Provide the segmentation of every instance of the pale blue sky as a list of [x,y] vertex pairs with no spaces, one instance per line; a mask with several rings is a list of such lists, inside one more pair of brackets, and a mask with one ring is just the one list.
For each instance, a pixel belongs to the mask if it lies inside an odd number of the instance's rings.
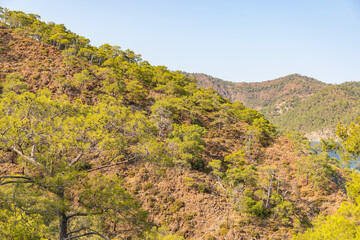
[[119,46],[123,49],[130,49],[140,54],[153,65],[166,65],[169,69],[204,73],[230,81],[264,81],[294,73],[306,75],[328,83],[339,83],[347,81],[360,81],[360,0],[210,0],[94,0],[0,0],[0,5],[9,9],[39,14],[45,22],[64,23],[71,31],[89,38],[92,44],[97,46],[106,43]]

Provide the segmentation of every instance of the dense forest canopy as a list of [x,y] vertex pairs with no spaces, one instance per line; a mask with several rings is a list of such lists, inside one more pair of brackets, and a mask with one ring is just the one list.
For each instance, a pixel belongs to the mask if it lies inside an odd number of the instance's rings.
[[[301,234],[311,226],[311,221],[322,212],[339,214],[335,209],[343,200],[356,201],[357,173],[345,168],[327,154],[309,150],[308,142],[300,134],[292,132],[279,136],[275,127],[259,112],[220,96],[216,91],[197,87],[196,80],[162,66],[153,66],[132,51],[105,44],[94,48],[86,38],[73,33],[63,25],[43,22],[38,15],[0,8],[0,52],[1,84],[0,107],[0,236],[5,239],[75,239],[85,237],[93,239],[175,239],[260,238],[266,236],[288,239],[294,234]],[[339,127],[339,134],[344,139],[336,149],[343,149],[351,157],[357,155],[357,124]],[[347,186],[349,198],[346,197],[344,183],[350,176],[354,179]],[[335,147],[330,141],[322,147]]]

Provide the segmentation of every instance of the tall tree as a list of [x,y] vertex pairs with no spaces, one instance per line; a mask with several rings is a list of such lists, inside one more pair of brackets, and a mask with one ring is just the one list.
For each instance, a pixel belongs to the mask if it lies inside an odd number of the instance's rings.
[[[116,237],[116,233],[125,230],[133,235],[142,231],[146,225],[146,213],[140,209],[140,205],[122,186],[118,177],[96,175],[96,170],[123,163],[129,160],[125,155],[126,139],[122,133],[120,122],[124,117],[126,110],[114,99],[105,100],[95,106],[87,106],[78,101],[71,103],[64,99],[52,100],[49,92],[44,91],[34,94],[29,92],[17,93],[11,91],[0,99],[0,149],[5,152],[13,152],[16,156],[15,162],[22,171],[14,172],[3,172],[0,178],[0,185],[1,201],[8,206],[7,211],[23,212],[27,218],[33,217],[33,222],[38,223],[39,219],[43,219],[45,228],[43,237],[53,236],[55,230],[60,239],[74,239],[82,236],[97,235],[105,239]],[[13,234],[17,237],[17,231],[8,233]]]

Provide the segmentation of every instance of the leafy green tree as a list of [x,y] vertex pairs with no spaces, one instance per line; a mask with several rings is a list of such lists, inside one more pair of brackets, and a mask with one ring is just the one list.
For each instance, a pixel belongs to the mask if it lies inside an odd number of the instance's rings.
[[274,193],[271,197],[271,203],[274,207],[273,206],[272,211],[274,218],[279,220],[283,224],[287,224],[291,223],[291,216],[293,215],[294,211],[294,209],[292,205],[289,201],[284,200],[282,196],[278,194]]
[[360,153],[360,118],[358,118],[356,122],[352,122],[348,125],[344,126],[340,121],[337,127],[336,133],[339,139],[338,143],[333,142],[332,147],[340,154],[342,163],[347,166],[354,164],[354,167],[359,167],[358,160]]
[[64,56],[63,61],[68,67],[68,74],[70,74],[70,70],[72,66],[73,67],[77,66],[79,62],[77,58],[76,57],[76,49],[74,48],[69,48],[62,51],[62,55]]
[[0,18],[3,19],[4,19],[4,15],[6,10],[2,7],[0,5]]
[[256,172],[257,170],[255,166],[251,164],[246,164],[245,158],[245,154],[241,151],[240,152],[236,152],[225,157],[224,161],[226,165],[227,169],[225,173],[224,181],[231,187],[233,188],[239,185],[240,184],[250,187],[250,186],[254,186],[257,180],[257,176]]
[[82,89],[87,85],[93,80],[93,78],[88,70],[84,70],[80,73],[74,74],[73,80],[75,87]]
[[130,101],[134,101],[134,102],[143,100],[146,98],[147,92],[143,87],[138,81],[131,81],[126,84],[126,88],[125,89],[127,93],[127,96]]
[[162,137],[167,136],[168,133],[173,130],[173,126],[172,123],[173,123],[171,111],[173,110],[173,108],[169,102],[165,101],[157,101],[151,108],[151,113],[152,111],[151,117],[154,123],[157,127],[158,129],[159,137]]
[[121,51],[119,46],[112,46],[109,44],[103,44],[98,48],[96,52],[97,64],[100,66],[107,60],[109,59],[118,57],[120,55]]
[[262,201],[261,200],[257,201],[254,198],[253,193],[249,188],[245,188],[245,189],[240,199],[239,200],[238,210],[242,213],[244,213],[260,217],[263,217],[265,213],[264,205]]
[[262,189],[260,192],[263,193],[259,197],[260,199],[261,197],[264,203],[264,208],[267,209],[271,208],[271,198],[273,195],[273,186],[275,185],[276,177],[277,173],[278,175],[278,170],[275,166],[271,166],[265,165],[260,170],[261,175],[259,183]]
[[62,50],[66,48],[70,45],[71,41],[71,33],[68,32],[66,28],[63,24],[56,24],[51,30],[51,35],[49,39],[49,40],[51,43],[53,45],[57,47]]
[[315,186],[321,189],[327,189],[331,180],[331,176],[334,174],[334,170],[330,164],[330,158],[328,153],[325,152],[317,154],[310,154],[304,158],[299,160],[297,164],[299,173],[305,175],[307,184],[308,184],[309,178]]
[[2,92],[5,94],[9,92],[14,92],[18,94],[19,94],[28,90],[28,86],[26,82],[25,81],[24,77],[21,76],[15,73],[11,73],[6,76],[5,81],[1,86],[2,88]]
[[188,166],[194,169],[198,169],[199,170],[204,168],[205,164],[202,158],[202,154],[205,149],[205,144],[202,137],[206,132],[205,128],[197,125],[185,125],[187,124],[179,125],[175,124],[174,129],[171,133],[169,137],[168,144],[169,148],[174,154],[174,162],[184,166]]
[[[0,150],[5,151],[13,151],[17,156],[17,164],[24,168],[23,174],[17,175],[0,175],[0,186],[17,185],[23,189],[21,196],[14,187],[12,197],[13,205],[9,205],[8,212],[15,208],[19,212],[33,213],[32,218],[36,220],[40,216],[48,224],[57,223],[52,230],[57,231],[59,239],[66,239],[70,237],[93,235],[115,237],[118,228],[128,231],[133,234],[140,233],[145,227],[146,213],[141,210],[139,204],[122,188],[120,180],[114,176],[88,175],[98,169],[102,169],[126,161],[127,157],[123,155],[127,142],[124,134],[130,134],[133,142],[142,134],[141,121],[136,120],[134,124],[123,125],[115,124],[125,117],[137,119],[142,117],[123,113],[127,109],[122,109],[118,102],[108,99],[94,106],[87,106],[76,100],[73,104],[63,98],[52,100],[49,92],[44,91],[37,94],[26,92],[17,95],[12,91],[0,98]],[[29,205],[25,199],[32,199],[36,204]]]
[[214,120],[213,121],[211,124],[211,125],[216,127],[218,130],[218,134],[220,135],[222,129],[227,127],[230,125],[230,121],[227,109],[224,109],[224,107],[218,111],[215,112],[212,116]]
[[114,97],[121,98],[124,92],[125,88],[125,83],[120,75],[116,70],[116,69],[106,67],[102,68],[100,68],[100,67],[96,69],[96,73],[95,74],[98,79],[102,80],[102,85],[100,90],[105,93],[110,95]]
[[261,141],[262,141],[265,143],[270,140],[269,138],[273,137],[276,131],[276,130],[275,126],[271,124],[268,120],[263,117],[261,117],[254,119],[253,124],[254,128],[258,128],[262,135]]
[[246,163],[244,152],[240,151],[227,155],[222,163],[220,160],[212,160],[209,164],[212,168],[213,174],[219,177],[219,184],[221,180],[221,185],[226,192],[231,201],[230,200],[230,205],[235,209],[243,213],[258,216],[263,216],[264,212],[264,206],[261,200],[257,201],[253,196],[253,192],[250,187],[256,187],[257,177],[257,169],[254,165]]

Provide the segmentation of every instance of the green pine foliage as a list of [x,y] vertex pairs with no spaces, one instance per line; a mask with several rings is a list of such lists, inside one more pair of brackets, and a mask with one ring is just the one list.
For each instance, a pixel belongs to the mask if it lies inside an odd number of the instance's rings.
[[205,163],[203,160],[202,155],[205,149],[205,143],[202,138],[202,137],[206,132],[205,128],[197,125],[178,125],[174,124],[174,130],[169,134],[168,144],[171,150],[175,156],[176,154],[179,164],[191,167],[191,168],[199,170],[204,169]]
[[335,171],[331,165],[332,162],[327,152],[316,154],[310,154],[300,161],[298,163],[298,170],[299,174],[306,177],[306,183],[308,184],[310,180],[314,186],[320,189],[328,189],[331,178],[335,173]]
[[[106,232],[110,223],[117,223],[126,222],[132,231],[141,233],[146,226],[146,214],[140,209],[140,205],[122,188],[121,181],[114,176],[94,176],[90,178],[87,170],[102,165],[107,161],[114,163],[122,159],[126,147],[131,141],[138,142],[138,137],[144,131],[149,131],[148,126],[138,124],[134,126],[121,124],[123,118],[136,118],[136,116],[121,109],[115,99],[107,99],[95,106],[87,106],[78,101],[72,103],[63,98],[52,100],[49,92],[44,90],[37,93],[26,92],[19,94],[12,92],[2,95],[0,102],[1,141],[0,146],[2,150],[11,150],[18,154],[18,164],[26,169],[25,174],[1,176],[1,186],[15,185],[10,194],[4,196],[4,202],[15,201],[13,205],[9,205],[8,211],[23,211],[34,215],[34,225],[41,218],[50,225],[55,224],[53,228],[47,228],[43,236],[51,238],[56,231],[62,239],[71,236],[70,227],[80,226],[78,234],[88,229],[95,229],[99,232]],[[134,138],[129,138],[116,134],[120,129]],[[79,219],[89,216],[89,220],[85,223]],[[19,234],[15,228],[13,234]],[[30,205],[32,197],[34,203]],[[54,222],[61,222],[58,226]]]
[[[251,143],[251,150],[272,143],[276,131],[275,127],[258,112],[248,108],[238,102],[233,104],[220,96],[213,89],[202,89],[196,86],[195,80],[180,73],[169,71],[165,66],[153,66],[131,51],[107,44],[97,47],[91,46],[89,40],[70,31],[63,25],[42,22],[39,16],[1,8],[1,22],[18,33],[56,47],[62,51],[63,61],[67,68],[67,74],[57,76],[50,80],[55,86],[52,91],[45,89],[34,92],[29,90],[27,79],[15,73],[8,74],[1,85],[0,108],[0,151],[13,153],[15,157],[14,163],[25,170],[17,174],[0,175],[1,225],[0,237],[5,238],[56,238],[65,239],[85,235],[111,238],[136,236],[141,237],[149,229],[147,214],[133,195],[126,191],[123,181],[114,174],[97,174],[98,170],[143,161],[160,166],[178,167],[206,172],[210,170],[209,159],[205,154],[208,140],[225,134],[243,143],[247,137]],[[256,167],[244,163],[244,152],[227,156],[223,163],[228,163],[225,181],[231,185],[244,184],[254,186],[256,179]],[[153,229],[146,236],[150,239],[183,239],[161,231],[157,232]],[[249,203],[249,208],[260,216],[264,207],[261,200],[257,198],[255,204]],[[182,201],[174,201],[180,203],[168,211],[172,214],[184,206]],[[15,227],[6,227],[14,221],[21,222]],[[199,186],[199,191],[206,192],[204,186]]]
[[[136,191],[127,191],[129,185],[115,171],[118,166],[128,166],[140,163],[150,164],[158,169],[175,168],[194,173],[209,174],[225,192],[231,209],[239,216],[262,223],[275,222],[281,228],[291,229],[298,225],[301,230],[307,220],[300,208],[287,195],[290,190],[275,164],[268,164],[266,149],[277,141],[277,130],[262,113],[246,107],[240,102],[233,102],[222,97],[212,89],[197,88],[195,79],[170,70],[163,66],[153,66],[132,51],[105,44],[98,47],[91,46],[89,40],[70,31],[63,25],[41,21],[39,16],[1,8],[0,19],[4,28],[53,46],[61,51],[66,72],[50,76],[51,89],[32,88],[31,82],[19,73],[8,73],[1,83],[0,108],[0,153],[12,155],[5,161],[11,162],[15,171],[0,173],[0,238],[9,239],[69,239],[84,236],[112,239],[122,238],[169,239],[184,239],[183,236],[172,235],[166,227],[152,227],[147,216],[136,196]],[[307,142],[298,134],[290,133],[298,159],[294,159],[298,174],[307,179],[314,187],[325,191],[337,169],[326,154],[309,154]],[[351,156],[358,154],[356,138],[352,138],[358,131],[356,124],[349,127],[339,127],[338,132],[343,138],[341,144]],[[159,205],[168,220],[186,208],[186,203],[180,199],[173,200],[167,209]],[[185,185],[203,195],[215,190],[204,183],[194,184],[194,178],[187,178]],[[273,87],[267,86],[261,90],[277,91],[300,77],[296,75]],[[154,183],[150,181],[139,187],[148,194],[155,194]],[[348,185],[350,200],[357,201],[356,185]],[[219,234],[224,236],[229,233],[232,226],[227,223],[220,227]],[[259,90],[248,86],[248,90],[254,92],[254,99]],[[299,99],[292,99],[293,105],[298,105]],[[151,204],[155,206],[155,197]]]

